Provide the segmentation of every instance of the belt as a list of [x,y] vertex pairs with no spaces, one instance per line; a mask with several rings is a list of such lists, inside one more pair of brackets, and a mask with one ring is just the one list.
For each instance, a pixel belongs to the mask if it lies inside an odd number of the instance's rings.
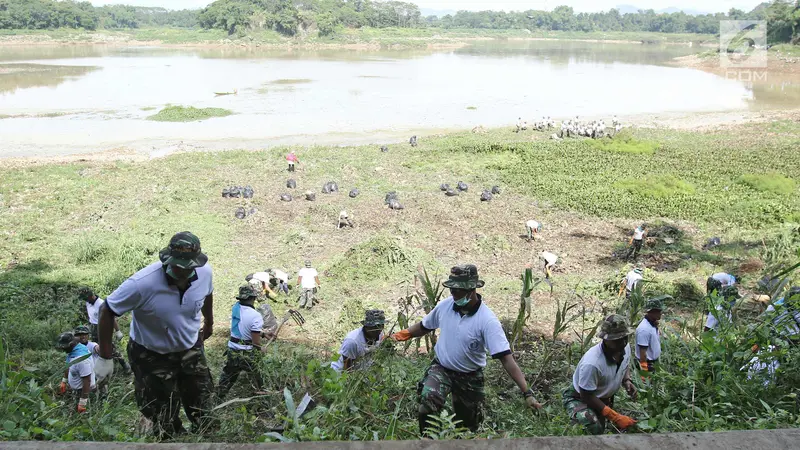
[[231,338],[230,336],[230,342],[237,344],[244,345],[252,345],[252,340],[246,340],[238,338],[232,336]]

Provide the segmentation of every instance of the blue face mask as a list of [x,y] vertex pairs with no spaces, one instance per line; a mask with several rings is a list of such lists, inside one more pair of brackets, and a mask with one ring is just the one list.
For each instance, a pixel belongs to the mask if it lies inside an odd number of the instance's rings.
[[458,300],[454,300],[455,304],[459,307],[464,307],[469,303],[471,299],[470,295],[468,295]]

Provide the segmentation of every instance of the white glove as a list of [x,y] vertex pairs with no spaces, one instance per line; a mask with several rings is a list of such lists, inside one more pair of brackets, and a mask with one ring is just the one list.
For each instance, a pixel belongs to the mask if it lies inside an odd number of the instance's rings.
[[114,363],[113,359],[106,359],[98,356],[95,362],[95,370],[96,382],[99,383],[112,376],[114,369]]
[[123,337],[124,336],[122,332],[118,330],[114,334],[114,338],[116,341],[120,341]]

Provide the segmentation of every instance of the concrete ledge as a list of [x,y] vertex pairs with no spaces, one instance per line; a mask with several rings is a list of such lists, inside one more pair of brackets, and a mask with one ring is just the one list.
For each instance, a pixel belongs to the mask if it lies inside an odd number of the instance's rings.
[[31,441],[0,443],[0,449],[31,450],[98,450],[102,449],[121,450],[140,450],[149,449],[172,450],[260,450],[279,447],[285,450],[330,450],[334,449],[353,450],[397,450],[409,448],[431,450],[515,450],[520,449],[569,450],[575,449],[590,450],[617,449],[633,450],[674,449],[698,450],[702,449],[721,450],[768,450],[800,448],[800,429],[773,430],[656,434],[639,434],[572,437],[547,437],[516,439],[481,440],[345,442],[309,442],[286,444],[213,444],[209,443],[163,444],[94,443],[79,442],[63,443]]

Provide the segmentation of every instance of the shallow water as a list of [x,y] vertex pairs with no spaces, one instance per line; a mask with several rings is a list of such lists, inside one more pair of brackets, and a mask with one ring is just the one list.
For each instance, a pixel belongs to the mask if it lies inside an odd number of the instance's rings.
[[[368,52],[352,51],[282,51],[232,48],[216,49],[181,49],[78,46],[63,47],[0,47],[0,156],[32,156],[90,152],[122,147],[158,152],[180,145],[191,148],[257,148],[281,144],[330,144],[373,143],[440,130],[511,125],[521,116],[532,121],[544,115],[555,117],[605,117],[667,112],[728,111],[776,108],[800,104],[800,85],[775,78],[765,83],[750,84],[694,70],[664,66],[670,58],[697,52],[688,46],[662,46],[541,41],[482,43],[456,50]],[[231,109],[235,115],[190,123],[164,123],[145,120],[167,104]],[[238,95],[215,96],[215,92],[234,92]]]

